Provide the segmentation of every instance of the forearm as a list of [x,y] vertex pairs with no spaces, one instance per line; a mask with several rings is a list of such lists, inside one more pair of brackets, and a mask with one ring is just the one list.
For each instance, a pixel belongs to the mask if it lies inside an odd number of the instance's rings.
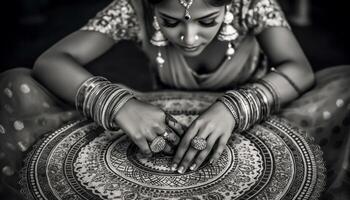
[[[314,74],[311,68],[308,63],[302,64],[298,64],[294,62],[286,62],[286,63],[279,65],[275,67],[278,73],[273,72],[269,72],[263,79],[270,83],[274,88],[278,96],[279,100],[282,105],[286,104],[295,99],[300,95],[308,90],[314,83]],[[265,91],[267,89],[262,87]]]
[[218,99],[220,101],[224,104],[231,113],[236,125],[236,130],[243,131],[272,114],[278,112],[283,105],[298,97],[309,88],[310,88],[314,81],[313,73],[309,67],[309,66],[298,65],[292,62],[285,62],[285,63],[277,66],[277,70],[269,72],[266,76],[252,83],[247,84],[241,88],[227,91],[223,96]]
[[53,53],[51,54],[44,54],[38,58],[34,65],[34,77],[40,82],[48,89],[52,92],[59,97],[74,106],[75,96],[80,85],[87,79],[92,76],[87,70],[86,70],[72,57],[67,54],[61,53]]

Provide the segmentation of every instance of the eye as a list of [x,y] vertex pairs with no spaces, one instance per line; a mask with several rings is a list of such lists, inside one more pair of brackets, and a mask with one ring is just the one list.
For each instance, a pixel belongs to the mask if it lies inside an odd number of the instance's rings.
[[214,20],[216,19],[207,19],[209,20],[204,20],[198,21],[200,25],[204,26],[205,27],[212,27],[217,25],[219,23]]
[[171,27],[169,28],[176,27],[179,23],[179,21],[175,20],[171,20],[162,18],[162,25],[166,27]]

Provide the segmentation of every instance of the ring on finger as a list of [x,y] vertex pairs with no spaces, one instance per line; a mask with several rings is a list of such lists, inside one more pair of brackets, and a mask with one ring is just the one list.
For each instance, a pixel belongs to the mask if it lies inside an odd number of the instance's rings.
[[164,150],[165,146],[166,146],[166,142],[164,138],[161,136],[156,137],[154,140],[153,139],[150,145],[150,150],[154,153],[158,153]]
[[207,141],[203,138],[196,136],[191,140],[191,146],[195,149],[200,151],[206,149],[207,145]]
[[174,144],[176,142],[177,138],[175,133],[168,131],[170,132],[166,131],[163,133],[163,138],[168,141],[172,144]]

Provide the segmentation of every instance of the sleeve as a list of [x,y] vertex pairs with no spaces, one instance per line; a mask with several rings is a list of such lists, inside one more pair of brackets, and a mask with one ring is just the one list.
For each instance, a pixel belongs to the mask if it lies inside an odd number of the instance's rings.
[[248,10],[245,18],[247,27],[255,34],[259,34],[260,33],[267,28],[272,27],[285,27],[289,29],[290,29],[290,27],[286,19],[282,10],[278,4],[275,0],[252,0]]
[[115,0],[101,11],[96,14],[96,16],[89,20],[87,24],[83,26],[80,30],[95,31],[105,34],[112,38],[116,42],[123,40],[130,40],[139,41],[138,33],[140,33],[140,27],[135,10],[129,0]]

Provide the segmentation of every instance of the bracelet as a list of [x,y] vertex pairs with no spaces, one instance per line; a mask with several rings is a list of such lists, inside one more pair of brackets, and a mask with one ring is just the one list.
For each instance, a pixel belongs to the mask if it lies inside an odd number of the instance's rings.
[[225,95],[223,96],[217,100],[221,102],[228,108],[228,109],[232,115],[235,121],[235,125],[234,129],[236,127],[239,120],[238,117],[237,110],[236,112],[237,108],[232,105]]
[[[228,91],[222,96],[217,100],[223,102],[225,106],[229,109],[233,116],[236,121],[235,127],[236,131],[244,131],[248,129],[253,125],[258,122],[259,122],[269,116],[273,108],[276,109],[275,106],[280,104],[276,103],[275,100],[276,96],[273,96],[273,102],[268,102],[268,97],[265,91],[257,85],[261,85],[264,87],[268,87],[258,83],[253,85],[254,84],[247,85],[237,90]],[[267,90],[270,92],[271,87]]]
[[89,78],[80,85],[76,94],[75,99],[76,109],[81,112],[83,104],[85,97],[84,95],[88,93],[88,92],[95,86],[93,85],[97,83],[95,82],[106,81],[108,80],[103,77],[98,76],[94,76]]
[[267,81],[263,79],[259,79],[257,82],[259,83],[267,89],[272,96],[273,100],[272,105],[273,103],[273,109],[271,111],[276,113],[277,112],[280,110],[280,103],[278,95],[276,91],[272,85],[272,84]]
[[132,92],[117,84],[113,84],[104,77],[95,76],[89,78],[81,84],[79,88],[75,97],[75,101],[76,109],[86,117],[94,120],[98,124],[107,130],[114,130],[118,129],[117,125],[114,121],[115,117],[118,112],[125,104],[129,100],[135,97]]
[[295,83],[285,74],[277,70],[277,69],[273,67],[269,70],[271,70],[271,72],[273,72],[281,76],[288,81],[291,86],[293,87],[296,92],[297,92],[297,93],[299,97],[302,93],[301,91]]

